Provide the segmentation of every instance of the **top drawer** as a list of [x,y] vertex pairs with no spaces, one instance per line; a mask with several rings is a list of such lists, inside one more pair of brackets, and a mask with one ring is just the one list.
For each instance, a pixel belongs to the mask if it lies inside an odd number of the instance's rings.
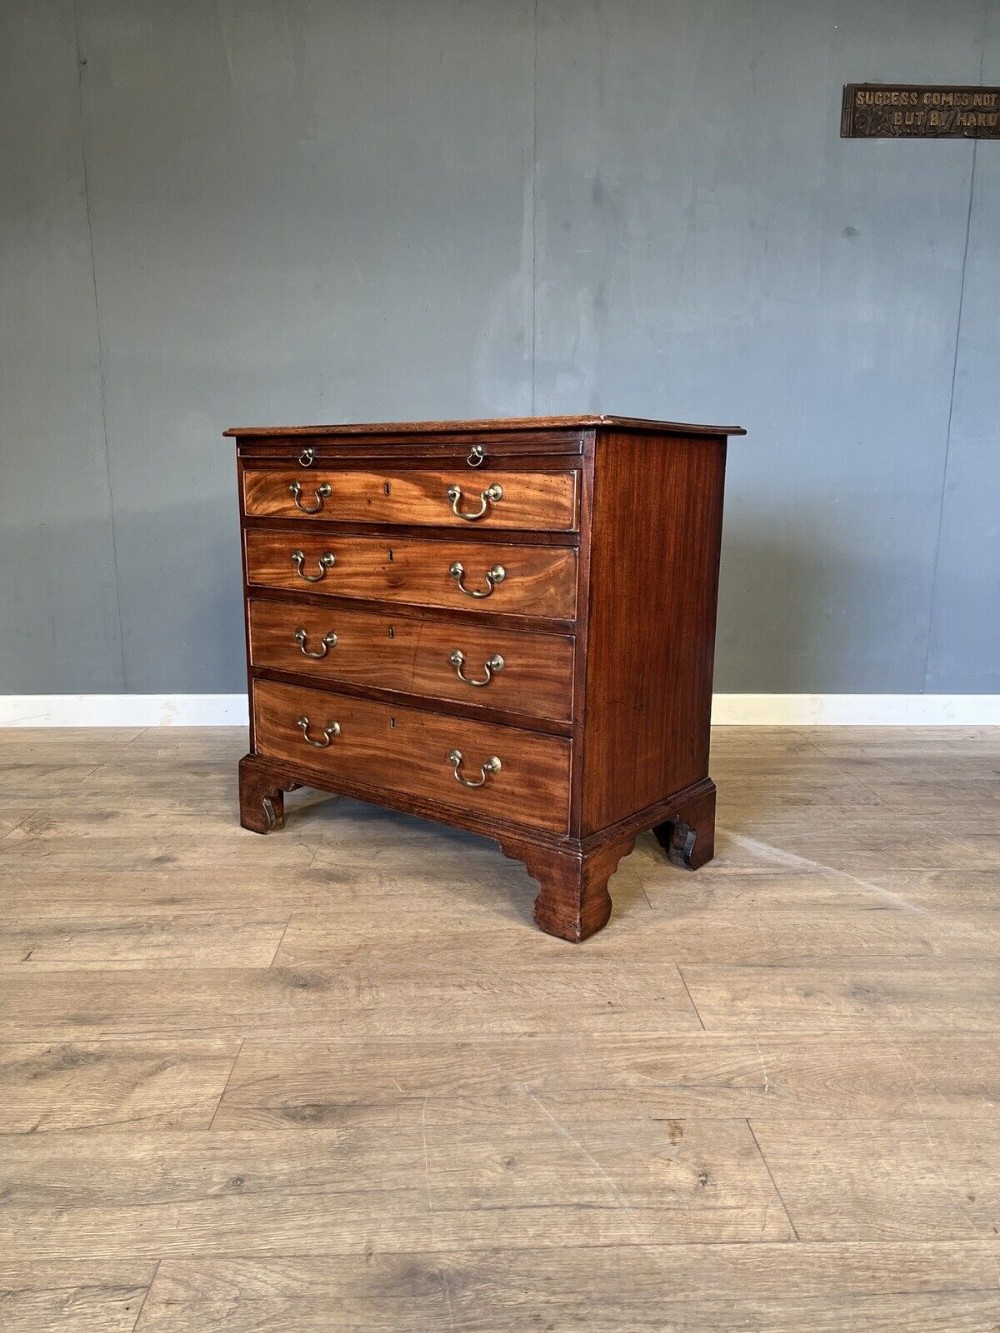
[[408,426],[386,426],[326,433],[321,430],[293,431],[250,430],[247,434],[234,429],[225,433],[237,436],[237,453],[248,461],[280,460],[301,467],[321,467],[328,464],[377,468],[405,459],[426,462],[431,466],[474,468],[524,460],[529,467],[535,458],[557,456],[581,456],[592,431],[575,429],[429,431]]
[[245,513],[252,517],[282,518],[301,517],[356,523],[456,526],[477,525],[487,529],[575,531],[578,526],[578,471],[492,471],[423,468],[370,471],[315,468],[310,470],[246,468],[243,479]]

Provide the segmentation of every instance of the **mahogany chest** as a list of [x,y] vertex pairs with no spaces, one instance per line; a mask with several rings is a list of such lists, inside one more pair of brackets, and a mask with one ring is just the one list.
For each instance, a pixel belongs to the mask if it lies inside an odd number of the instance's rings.
[[707,771],[726,437],[743,430],[602,416],[574,416],[493,421],[230,429],[237,444],[250,700],[250,751],[240,764],[241,823],[263,834],[283,825],[283,791],[305,784],[469,829],[494,839],[540,883],[534,916],[544,931],[578,942],[605,926],[612,909],[606,882],[641,831],[652,829],[672,860],[693,869],[713,856],[715,789]]

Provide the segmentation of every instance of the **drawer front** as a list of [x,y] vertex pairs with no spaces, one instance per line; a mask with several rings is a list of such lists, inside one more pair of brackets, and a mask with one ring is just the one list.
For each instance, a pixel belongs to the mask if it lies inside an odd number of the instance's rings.
[[330,534],[276,532],[254,529],[245,531],[248,583],[296,591],[433,606],[572,620],[576,610],[577,556],[575,549],[559,546],[537,546],[411,539],[390,542],[384,539]]
[[334,434],[273,432],[236,436],[238,453],[250,462],[269,460],[284,461],[298,469],[316,469],[330,462],[376,470],[383,468],[391,455],[393,462],[404,459],[466,471],[490,466],[495,461],[523,461],[530,468],[536,458],[556,456],[579,459],[592,430],[560,428],[505,432],[501,430],[449,432],[417,431],[401,427],[398,432],[381,428],[373,433],[364,431]]
[[525,633],[488,627],[440,625],[420,618],[347,609],[251,600],[249,610],[251,661],[254,666],[312,675],[323,679],[404,692],[566,721],[572,718],[573,640],[563,636]]
[[246,469],[243,480],[245,511],[250,516],[338,520],[342,522],[361,523],[467,526],[474,523],[483,528],[562,531],[574,531],[577,526],[577,472],[497,472],[471,471],[467,467],[446,470],[428,469],[369,471],[314,468],[307,471]]
[[256,752],[333,779],[338,778],[372,788],[387,789],[438,802],[443,806],[562,833],[568,829],[571,743],[566,739],[339,695],[303,687],[260,681],[253,683]]

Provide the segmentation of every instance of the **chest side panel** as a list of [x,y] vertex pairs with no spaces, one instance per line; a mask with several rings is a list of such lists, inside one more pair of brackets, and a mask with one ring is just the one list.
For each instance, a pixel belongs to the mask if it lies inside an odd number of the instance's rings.
[[583,708],[583,775],[582,834],[586,836],[661,801],[707,776],[726,439],[604,432],[598,438],[595,461],[586,690]]

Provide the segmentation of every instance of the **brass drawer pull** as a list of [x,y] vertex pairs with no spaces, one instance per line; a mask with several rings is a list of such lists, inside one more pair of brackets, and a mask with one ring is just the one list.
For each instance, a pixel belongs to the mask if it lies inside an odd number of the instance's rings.
[[452,749],[446,757],[448,763],[453,766],[455,780],[466,787],[475,788],[484,786],[490,776],[500,772],[501,768],[501,760],[495,756],[491,757],[480,767],[480,780],[470,780],[461,776],[459,769],[463,761],[463,756],[460,750]]
[[480,445],[474,445],[471,449],[466,461],[470,467],[477,467],[481,466],[485,458],[485,454],[484,447]]
[[336,556],[331,552],[326,552],[317,560],[321,571],[315,575],[304,573],[303,566],[305,558],[303,550],[296,550],[291,553],[291,559],[296,568],[296,571],[303,580],[311,582],[317,582],[323,579],[329,569],[333,568],[336,562]]
[[464,567],[461,563],[456,561],[449,567],[449,575],[455,579],[461,591],[474,598],[480,599],[488,597],[493,593],[495,586],[503,582],[507,576],[504,566],[497,564],[484,575],[489,586],[486,591],[477,590],[465,587],[463,581],[465,572]]
[[296,507],[302,512],[308,514],[314,514],[321,511],[325,500],[331,496],[331,486],[325,483],[315,488],[316,501],[314,505],[306,505],[301,502],[301,495],[302,489],[300,484],[296,481],[289,484],[288,490],[292,493]]
[[484,662],[485,679],[474,679],[463,675],[463,666],[465,662],[465,655],[461,650],[455,649],[450,655],[448,661],[455,668],[459,679],[468,685],[476,687],[482,687],[489,684],[493,675],[502,671],[505,665],[503,657],[495,653]]
[[306,629],[301,627],[295,630],[294,637],[304,655],[317,660],[323,659],[327,654],[329,649],[336,646],[338,639],[337,634],[332,631],[325,635],[322,641],[321,651],[310,650],[307,645],[308,635]]
[[323,729],[323,740],[315,741],[309,734],[309,718],[303,714],[295,724],[302,734],[306,745],[312,745],[314,749],[325,749],[336,736],[340,736],[340,722],[327,722]]
[[311,447],[307,447],[302,451],[298,457],[298,461],[302,467],[308,467],[312,465],[315,457],[315,449]]
[[480,508],[475,511],[464,512],[457,508],[462,497],[462,488],[458,485],[451,485],[446,492],[447,498],[451,500],[453,513],[460,518],[466,521],[477,521],[486,515],[491,504],[495,504],[503,498],[503,488],[497,484],[493,484],[480,493]]
[[308,733],[310,725],[310,719],[304,715],[297,720],[297,726],[301,729],[305,742],[315,748],[325,748],[329,746],[332,740],[340,735],[341,728],[338,722],[331,722],[324,728],[323,739],[317,740],[310,737]]

